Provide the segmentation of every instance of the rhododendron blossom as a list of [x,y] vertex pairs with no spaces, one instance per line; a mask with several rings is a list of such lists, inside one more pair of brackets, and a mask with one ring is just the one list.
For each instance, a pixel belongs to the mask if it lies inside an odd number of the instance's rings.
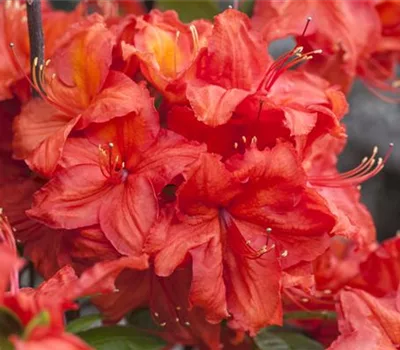
[[[194,6],[190,1],[181,3],[182,11],[162,11],[170,2],[155,1],[156,8],[149,12],[141,1],[82,1],[71,12],[57,11],[47,1],[6,1],[0,4],[0,242],[0,327],[7,322],[7,333],[0,328],[0,343],[21,350],[51,349],[80,350],[106,346],[141,349],[170,349],[178,344],[203,350],[297,348],[297,341],[319,347],[310,337],[331,349],[395,349],[399,347],[400,238],[396,237],[379,244],[372,216],[360,199],[359,185],[382,172],[395,145],[389,143],[383,154],[376,146],[356,167],[339,172],[337,162],[348,139],[344,119],[348,111],[347,93],[356,77],[362,78],[373,91],[397,92],[398,82],[393,74],[399,55],[399,11],[395,1],[255,1],[253,15],[239,11],[241,1],[212,17],[183,20],[185,6]],[[275,58],[268,51],[274,40],[294,35],[297,45]],[[33,267],[45,280],[37,287],[25,277]],[[87,305],[96,306],[100,315],[80,316],[68,311],[86,310]],[[101,319],[102,325],[89,322],[90,318]],[[44,33],[45,51],[39,42]]]

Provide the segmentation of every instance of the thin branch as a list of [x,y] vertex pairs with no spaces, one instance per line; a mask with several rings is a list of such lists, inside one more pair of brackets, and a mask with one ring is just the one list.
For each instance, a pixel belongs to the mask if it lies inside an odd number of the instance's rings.
[[[44,39],[42,23],[41,4],[41,0],[26,0],[27,10],[28,28],[29,32],[30,52],[30,58],[32,66],[32,72],[38,73],[39,66],[44,63]],[[32,91],[32,95],[35,97],[39,96],[36,91]],[[33,66],[33,62],[37,57],[37,66],[35,67]]]

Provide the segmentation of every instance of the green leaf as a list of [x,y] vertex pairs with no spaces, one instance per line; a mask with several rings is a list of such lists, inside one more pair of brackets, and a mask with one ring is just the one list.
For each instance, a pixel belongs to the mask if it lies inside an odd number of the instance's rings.
[[129,324],[136,327],[137,328],[148,330],[157,330],[160,328],[153,320],[149,309],[140,309],[134,311],[127,316],[127,320]]
[[267,328],[265,328],[254,339],[258,349],[263,350],[324,350],[323,346],[319,343],[307,337],[300,333],[291,332],[283,331],[273,332]]
[[175,10],[179,14],[179,18],[184,22],[189,22],[195,19],[203,18],[207,19],[211,19],[220,12],[218,7],[215,1],[211,0],[172,0],[157,0],[156,7],[161,10]]
[[302,320],[311,319],[317,319],[332,320],[336,320],[337,316],[336,312],[330,311],[295,311],[293,312],[286,312],[284,316],[284,319],[299,319],[297,320],[304,319]]
[[49,325],[50,321],[50,316],[49,312],[45,311],[43,311],[38,314],[32,319],[29,322],[26,327],[24,331],[23,338],[26,339],[28,338],[30,334],[36,327]]
[[87,343],[97,350],[160,350],[167,346],[165,342],[155,336],[151,336],[140,332],[133,327],[114,326],[110,327],[103,327],[95,328],[76,334],[80,337]]
[[12,350],[15,348],[7,338],[11,335],[21,335],[23,332],[23,326],[16,314],[15,314],[10,310],[4,307],[0,307],[0,350]]
[[8,338],[8,336],[12,334],[21,335],[23,331],[23,326],[16,314],[15,314],[10,310],[4,307],[0,307],[0,338]]
[[100,321],[102,318],[100,314],[91,314],[93,315],[89,315],[83,316],[74,320],[69,323],[68,324],[66,328],[67,332],[74,333],[82,332],[87,330],[91,328],[95,322]]
[[13,350],[14,348],[14,347],[10,341],[7,338],[3,337],[0,336],[0,350]]

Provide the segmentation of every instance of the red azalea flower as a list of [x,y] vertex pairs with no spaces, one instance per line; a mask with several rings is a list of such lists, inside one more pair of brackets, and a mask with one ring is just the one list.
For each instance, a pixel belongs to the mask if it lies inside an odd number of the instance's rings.
[[140,66],[143,74],[170,102],[179,102],[185,99],[185,94],[186,82],[194,78],[195,66],[198,59],[200,50],[207,44],[207,39],[211,32],[212,24],[204,20],[197,20],[185,25],[180,21],[176,12],[172,11],[161,12],[158,10],[153,10],[149,14],[137,19],[134,38],[126,43],[122,43],[122,47],[125,59],[129,59],[133,55],[137,56],[141,62]]
[[348,110],[344,95],[326,81],[316,76],[300,72],[287,71],[290,67],[309,58],[309,54],[302,54],[300,48],[294,49],[273,62],[268,58],[265,43],[251,30],[248,18],[243,14],[233,10],[228,10],[216,17],[215,23],[208,47],[197,64],[197,78],[188,82],[187,96],[192,109],[181,106],[170,108],[167,119],[170,128],[189,138],[206,142],[210,150],[228,156],[247,147],[246,142],[256,137],[260,148],[275,146],[277,139],[281,138],[292,141],[301,154],[315,139],[324,134],[329,133],[338,137],[344,137],[344,131],[339,121]]
[[[322,49],[322,53],[315,57],[306,68],[324,77],[333,83],[341,85],[344,91],[349,90],[356,75],[360,73],[357,68],[369,59],[380,39],[380,22],[372,1],[365,0],[361,1],[349,1],[345,0],[335,1],[325,1],[321,2],[310,0],[300,2],[295,0],[277,1],[270,1],[256,1],[252,20],[252,24],[263,33],[265,39],[269,41],[293,35],[297,38],[299,45],[304,46],[306,50]],[[311,15],[312,20],[307,29],[304,34],[304,24]]]
[[149,97],[147,97],[148,102],[138,114],[116,119],[87,132],[89,139],[77,138],[69,140],[66,145],[64,157],[60,164],[66,169],[56,174],[54,178],[35,195],[33,208],[27,214],[53,228],[74,229],[99,224],[101,229],[119,252],[123,254],[134,255],[142,254],[143,241],[158,214],[158,195],[164,187],[177,176],[185,171],[186,167],[195,161],[204,148],[195,144],[191,144],[181,137],[171,132],[163,130],[159,132],[158,116]]
[[340,303],[337,308],[340,316],[339,323],[340,336],[329,348],[329,350],[344,350],[350,347],[355,350],[372,349],[393,350],[398,349],[400,342],[400,316],[399,293],[381,298],[377,298],[363,291],[355,289],[342,291],[339,298]]
[[[22,98],[26,98],[27,90],[25,85],[20,82],[25,78],[24,74],[28,74],[30,70],[29,42],[26,12],[26,5],[24,1],[16,0],[5,0],[0,5],[0,50],[2,53],[2,58],[0,64],[0,100],[12,98],[15,93]],[[42,16],[44,36],[46,40],[45,51],[46,58],[52,56],[59,45],[58,41],[61,35],[63,35],[68,27],[79,20],[83,14],[81,6],[77,6],[73,12],[54,11],[46,1],[42,1]],[[14,55],[9,47],[10,43],[14,44]]]
[[[0,213],[0,254],[2,263],[0,270],[0,305],[11,312],[19,320],[24,335],[11,335],[10,340],[17,349],[47,349],[56,345],[61,349],[76,350],[91,349],[85,343],[75,336],[64,333],[63,312],[76,307],[73,300],[79,297],[101,293],[108,293],[114,291],[114,282],[119,273],[125,268],[144,269],[148,267],[147,257],[135,258],[122,258],[117,260],[100,263],[85,272],[78,278],[72,268],[67,266],[62,269],[55,275],[36,289],[18,289],[18,270],[21,265],[20,260],[17,258],[15,244],[11,229],[5,216]],[[9,292],[5,292],[9,280],[12,288]]]
[[149,236],[148,249],[159,251],[155,259],[155,271],[160,276],[169,276],[189,255],[193,262],[193,275],[190,294],[190,303],[205,309],[207,320],[214,323],[231,315],[229,325],[234,329],[249,331],[253,335],[263,326],[281,322],[280,288],[282,267],[288,268],[302,261],[310,261],[326,249],[327,235],[334,225],[334,221],[321,198],[313,191],[305,188],[305,178],[294,150],[286,144],[279,144],[274,149],[261,152],[254,147],[242,156],[233,157],[224,165],[216,155],[202,155],[199,167],[193,169],[187,180],[178,191],[178,214],[167,219]]
[[334,232],[340,235],[346,236],[362,245],[368,245],[375,241],[376,237],[376,232],[373,220],[366,207],[360,201],[360,190],[359,185],[374,176],[382,170],[391,152],[393,145],[390,145],[389,150],[383,159],[377,157],[378,149],[374,148],[372,155],[363,159],[360,165],[349,171],[341,174],[337,170],[337,157],[343,149],[345,145],[345,140],[340,140],[329,135],[325,135],[314,142],[305,157],[303,165],[308,175],[309,182],[327,202],[331,211],[337,218],[337,222]]
[[368,258],[360,265],[360,275],[365,282],[365,286],[363,289],[376,296],[381,297],[389,293],[396,291],[400,283],[400,237],[395,237],[385,241],[369,254]]
[[51,62],[46,68],[42,67],[38,76],[34,76],[34,81],[44,100],[35,99],[26,104],[21,113],[15,120],[14,150],[16,158],[25,160],[32,169],[46,176],[50,176],[54,171],[61,156],[65,141],[73,129],[83,129],[93,122],[99,123],[134,112],[138,113],[141,107],[142,89],[122,73],[110,70],[113,46],[116,38],[106,27],[104,21],[100,16],[95,14],[71,27],[61,40],[64,44],[60,46]]

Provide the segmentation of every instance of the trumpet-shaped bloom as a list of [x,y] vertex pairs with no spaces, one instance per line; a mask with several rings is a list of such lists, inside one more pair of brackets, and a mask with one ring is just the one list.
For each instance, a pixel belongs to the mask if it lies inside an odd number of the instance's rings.
[[[338,84],[347,92],[350,88],[356,75],[361,73],[358,68],[370,57],[380,39],[380,22],[372,1],[348,1],[344,0],[336,1],[317,2],[312,0],[300,2],[290,0],[286,1],[256,1],[252,23],[264,36],[268,41],[293,35],[297,38],[299,45],[303,46],[308,50],[323,50],[321,54],[315,56],[306,68],[323,76],[333,83]],[[304,34],[307,17],[312,18]]]
[[229,324],[232,328],[247,331],[254,335],[262,326],[281,322],[281,303],[280,299],[281,271],[302,261],[310,261],[326,249],[326,240],[334,222],[323,200],[313,191],[305,187],[305,177],[293,148],[285,144],[279,144],[275,148],[261,152],[254,147],[243,155],[234,157],[223,164],[216,155],[202,155],[200,165],[192,170],[187,180],[178,191],[178,214],[167,217],[150,235],[147,245],[150,250],[159,251],[155,259],[155,272],[160,276],[168,276],[184,262],[189,256],[193,263],[193,274],[190,293],[190,303],[205,309],[207,321],[218,322],[223,318],[230,317]]
[[142,105],[143,94],[141,88],[122,73],[110,70],[112,58],[112,51],[115,41],[115,37],[107,28],[101,16],[95,14],[73,26],[69,30],[61,39],[62,43],[49,64],[39,67],[40,73],[34,77],[34,83],[41,92],[43,100],[34,99],[25,105],[21,113],[16,119],[14,125],[14,153],[16,158],[25,160],[32,169],[46,176],[50,176],[54,171],[61,156],[65,142],[72,130],[86,128],[91,122],[99,123],[131,113],[138,113]]
[[185,100],[186,82],[194,78],[195,67],[200,51],[207,43],[207,39],[211,32],[212,24],[204,20],[197,20],[185,25],[180,21],[176,12],[172,11],[161,12],[158,10],[153,10],[149,14],[137,19],[137,23],[135,29],[136,32],[133,39],[122,44],[123,53],[126,60],[133,56],[139,57],[142,74],[171,102],[177,102]]
[[146,109],[142,110],[140,115],[131,115],[117,119],[88,131],[88,138],[75,138],[67,142],[64,158],[61,163],[65,170],[61,171],[35,195],[33,207],[27,214],[53,228],[74,229],[99,224],[101,229],[119,252],[123,254],[134,255],[142,254],[143,241],[158,215],[158,196],[162,189],[177,176],[185,172],[187,167],[196,160],[204,148],[196,144],[189,143],[179,135],[163,130],[159,132],[158,117],[149,99]]
[[[24,1],[16,0],[5,0],[0,5],[0,50],[2,53],[2,58],[0,64],[0,100],[12,98],[15,93],[22,99],[26,99],[28,94],[27,84],[23,80],[30,70],[29,42],[26,11],[26,5]],[[46,1],[42,1],[42,17],[44,37],[46,38],[45,53],[46,57],[52,56],[58,47],[58,41],[60,37],[73,23],[78,22],[82,14],[82,6],[77,6],[73,12],[54,11]],[[14,54],[9,47],[10,43],[14,44]]]

